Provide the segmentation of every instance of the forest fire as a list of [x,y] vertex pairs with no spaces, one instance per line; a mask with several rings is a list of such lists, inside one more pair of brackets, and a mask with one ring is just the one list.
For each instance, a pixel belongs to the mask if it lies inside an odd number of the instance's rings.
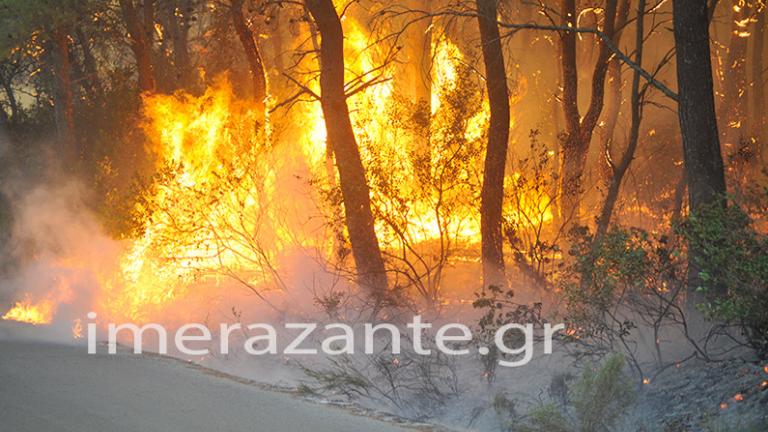
[[[414,419],[436,419],[482,430],[622,430],[621,419],[649,419],[643,430],[657,430],[662,420],[686,430],[710,429],[705,415],[650,416],[670,388],[680,392],[669,411],[693,411],[694,401],[723,419],[755,409],[755,385],[765,390],[768,352],[768,155],[766,71],[768,3],[764,0],[613,0],[538,2],[483,0],[174,0],[34,1],[0,0],[0,251],[0,337],[53,339],[97,353],[105,346],[120,359],[123,346],[146,347],[189,329],[201,331],[194,350],[178,343],[168,354],[238,374],[281,380],[316,395],[340,395]],[[373,341],[394,351],[336,349],[308,362],[264,347],[256,333],[262,330],[281,345],[299,321],[346,332],[383,324]],[[422,315],[437,326],[424,328],[425,346],[391,332],[410,327],[408,317]],[[448,336],[463,357],[441,356],[439,337]],[[515,384],[542,403],[517,403]],[[683,380],[712,383],[693,399],[693,385],[676,385]],[[305,342],[335,349],[342,336],[328,342],[314,335]],[[522,376],[496,367],[517,363],[531,368]],[[525,348],[529,338],[546,340],[543,350]],[[202,339],[217,324],[234,327]],[[733,379],[736,361],[747,371]]]
[[[283,218],[286,206],[292,199],[281,192],[286,177],[299,175],[327,188],[337,187],[338,175],[329,170],[329,152],[322,110],[319,101],[296,107],[296,120],[310,126],[295,137],[299,149],[278,143],[280,132],[267,122],[266,128],[258,133],[259,107],[253,101],[236,96],[226,75],[222,75],[198,97],[182,91],[169,95],[146,92],[142,98],[142,123],[148,152],[154,157],[157,176],[140,196],[132,213],[141,226],[119,261],[119,272],[99,275],[101,286],[95,302],[109,317],[145,321],[165,310],[202,279],[234,276],[253,289],[272,290],[280,273],[279,256],[295,247],[312,249],[326,260],[333,260],[334,232],[306,235],[306,220]],[[489,103],[483,99],[474,113],[458,113],[452,104],[467,102],[451,99],[468,95],[463,83],[467,60],[459,47],[444,35],[434,34],[430,45],[435,54],[432,67],[426,143],[456,140],[456,148],[427,145],[390,127],[404,109],[394,97],[393,66],[380,67],[381,58],[364,26],[351,18],[343,20],[348,40],[345,50],[347,79],[360,87],[349,99],[352,122],[365,166],[383,175],[379,181],[395,189],[371,188],[372,204],[378,215],[374,231],[385,249],[424,248],[424,254],[436,243],[471,246],[480,244],[480,216],[473,200],[462,197],[467,194],[473,177],[482,170],[481,145],[489,119]],[[520,192],[515,200],[505,204],[505,212],[516,225],[541,226],[554,220],[552,201],[546,191]],[[315,192],[308,192],[302,204],[326,213],[336,211]],[[435,169],[445,169],[450,162],[456,174],[419,187],[413,181],[440,174]],[[457,121],[456,115],[467,115],[454,137],[443,126]],[[505,186],[525,182],[520,173],[509,173]],[[56,305],[46,310],[44,322],[50,322]],[[216,282],[199,285],[196,289],[215,289]],[[450,186],[453,190],[444,190],[447,181],[466,183]],[[317,91],[316,79],[307,85]],[[404,214],[398,207],[409,204]],[[10,311],[8,318],[22,313]]]
[[[220,236],[218,230],[236,226],[248,232],[256,232],[252,221],[242,220],[242,212],[257,214],[262,203],[256,200],[259,194],[268,194],[269,182],[263,177],[264,183],[257,185],[254,177],[245,175],[245,170],[256,169],[254,157],[261,145],[251,134],[256,115],[251,108],[234,100],[228,83],[223,82],[198,98],[189,95],[167,96],[146,96],[144,106],[147,134],[150,138],[149,148],[157,155],[158,169],[167,170],[167,175],[156,183],[136,210],[145,222],[141,236],[135,241],[120,261],[121,273],[105,283],[109,291],[103,303],[107,310],[135,319],[145,318],[152,308],[166,305],[178,296],[183,295],[186,286],[202,273],[211,272],[220,265],[231,267],[240,265],[238,259],[244,252],[235,239]],[[243,208],[233,209],[234,204],[240,204]],[[228,186],[237,186],[235,190],[228,190]],[[226,183],[237,180],[238,184]]]
[[[254,103],[236,97],[225,76],[198,97],[180,92],[173,95],[145,95],[143,99],[144,129],[149,141],[146,146],[154,156],[160,177],[141,198],[135,210],[143,224],[139,236],[120,260],[120,273],[104,278],[99,304],[111,316],[143,321],[185,295],[190,285],[201,277],[247,273],[246,284],[265,289],[280,270],[274,264],[275,258],[291,247],[313,248],[328,258],[334,252],[327,247],[330,239],[301,237],[301,221],[292,226],[279,216],[287,197],[278,192],[278,178],[288,175],[285,170],[303,166],[305,176],[332,183],[337,181],[328,177],[325,141],[326,134],[319,103],[302,111],[303,121],[312,126],[298,140],[301,145],[299,152],[269,143],[273,136],[253,133],[258,114]],[[361,142],[363,160],[400,168],[395,181],[401,182],[402,193],[410,194],[408,182],[420,175],[400,140],[388,127],[392,99],[392,82],[386,81],[368,87],[350,99],[357,136]],[[466,244],[478,244],[480,240],[479,216],[469,200],[453,208],[448,219],[434,207],[435,195],[427,194],[411,202],[403,232],[383,218],[376,224],[376,231],[386,247],[397,247],[403,241],[418,243],[435,241],[445,236]],[[462,57],[457,47],[445,39],[433,41],[436,56],[433,79],[431,112],[435,122],[441,122],[441,100],[456,89]],[[546,193],[522,197],[507,209],[517,219],[538,225],[553,219],[549,198]],[[360,26],[349,20],[351,34],[348,55],[350,73],[365,75],[376,66],[368,48],[367,38]],[[484,105],[466,124],[463,137],[468,143],[481,140],[488,117],[488,105]],[[373,201],[385,211],[392,204],[391,197],[377,195],[374,190]],[[429,164],[439,165],[444,155],[431,151]],[[478,158],[466,168],[480,170]],[[328,206],[315,196],[312,206]],[[509,182],[519,182],[520,174],[512,173]]]

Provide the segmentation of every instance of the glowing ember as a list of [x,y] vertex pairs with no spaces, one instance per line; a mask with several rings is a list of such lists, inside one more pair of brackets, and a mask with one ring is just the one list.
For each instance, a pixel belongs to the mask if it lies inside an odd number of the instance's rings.
[[28,298],[23,299],[25,300],[16,303],[12,309],[2,316],[2,320],[7,320],[28,323],[33,325],[48,324],[52,321],[55,307],[54,303],[49,300],[44,300],[34,303]]
[[740,402],[744,400],[744,396],[740,393],[737,393],[733,398],[735,401]]
[[646,385],[650,384],[650,379],[648,378],[644,378],[643,380],[643,384]]

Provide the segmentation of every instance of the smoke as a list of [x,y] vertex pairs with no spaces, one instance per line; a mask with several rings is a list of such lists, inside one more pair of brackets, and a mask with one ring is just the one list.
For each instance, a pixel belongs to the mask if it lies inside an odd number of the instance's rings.
[[3,256],[5,263],[0,284],[0,315],[19,301],[50,306],[53,331],[70,333],[74,320],[83,318],[93,306],[99,286],[98,273],[114,271],[122,245],[105,235],[96,217],[86,204],[84,188],[78,181],[66,180],[34,184],[28,180],[11,182],[4,184],[3,196],[11,211],[10,229]]

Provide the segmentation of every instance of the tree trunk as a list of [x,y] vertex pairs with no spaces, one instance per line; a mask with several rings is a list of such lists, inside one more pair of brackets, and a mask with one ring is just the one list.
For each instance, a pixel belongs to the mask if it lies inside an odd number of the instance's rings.
[[[620,162],[615,166],[614,171],[603,206],[599,215],[595,238],[596,243],[600,243],[608,229],[624,177],[634,157],[639,142],[639,129],[642,116],[642,109],[640,97],[640,81],[641,77],[639,71],[635,70],[633,76],[631,95],[631,124],[629,142]],[[638,66],[642,65],[644,30],[645,0],[639,0],[638,4],[636,24],[635,62]]]
[[[0,107],[0,127],[5,128],[10,122],[8,115],[4,108]],[[0,157],[5,154],[6,148],[1,145],[0,146]],[[4,133],[6,129],[0,129],[0,134]],[[5,143],[0,143],[0,144],[4,144]]]
[[231,9],[231,14],[234,27],[242,45],[249,65],[253,86],[253,99],[257,105],[257,109],[261,115],[262,126],[266,118],[265,107],[266,91],[266,77],[261,55],[252,33],[245,20],[243,12],[243,6],[244,0],[232,0]]
[[77,144],[74,115],[74,99],[70,72],[71,68],[68,33],[60,29],[54,29],[52,33],[54,62],[55,68],[55,98],[54,103],[56,128],[59,141],[62,146],[62,153],[66,164],[71,168],[75,167],[81,157]]
[[622,63],[617,59],[613,59],[610,63],[607,76],[609,87],[609,96],[606,103],[605,124],[603,135],[602,153],[600,157],[600,164],[599,168],[600,176],[605,185],[609,185],[614,173],[613,167],[614,159],[614,146],[617,142],[615,135],[622,103],[622,80],[621,73]]
[[486,85],[490,108],[490,118],[481,197],[481,224],[483,279],[483,286],[494,285],[500,287],[505,286],[502,226],[502,211],[504,195],[504,179],[509,136],[510,116],[509,94],[499,29],[497,22],[498,0],[477,0],[478,21],[486,78]]
[[269,93],[275,95],[279,99],[284,96],[288,86],[293,84],[285,79],[284,74],[286,71],[285,58],[285,34],[286,30],[289,26],[289,20],[285,18],[286,13],[279,4],[270,9],[270,18],[267,24],[268,37],[266,41],[270,52],[273,63],[272,67],[267,70],[270,76],[278,79],[271,79],[270,84]]
[[[404,41],[407,58],[406,68],[408,69],[405,79],[409,80],[410,93],[412,93],[414,102],[424,101],[431,106],[432,82],[431,78],[432,62],[432,50],[433,18],[427,18],[411,24],[406,32]],[[426,13],[432,13],[432,0],[416,0],[411,2],[416,10],[422,10]],[[407,15],[407,21],[413,18]]]
[[[587,112],[582,120],[578,106],[578,77],[576,51],[576,32],[564,31],[561,35],[561,56],[563,76],[563,103],[566,120],[566,132],[563,143],[561,178],[561,215],[567,221],[578,223],[580,219],[580,200],[583,189],[583,179],[589,147],[594,129],[597,124],[604,105],[605,79],[611,54],[606,44],[600,42],[600,49],[593,73],[590,104]],[[606,4],[603,32],[610,38],[614,38],[617,12],[617,0],[608,0]],[[563,0],[561,14],[565,20],[565,25],[576,27],[576,0]]]
[[149,76],[152,79],[153,91],[157,91],[158,81],[158,66],[157,59],[154,52],[155,38],[156,8],[157,0],[144,0],[142,3],[142,10],[143,20],[140,24],[144,33],[144,55],[147,59],[150,69]]
[[[708,8],[706,0],[675,0],[673,4],[673,15],[674,35],[677,53],[676,59],[679,94],[678,108],[684,155],[684,167],[688,186],[689,204],[691,211],[695,212],[709,205],[724,203],[726,188],[723,162],[721,153],[715,109],[710,52]],[[700,252],[689,249],[689,287],[691,291],[688,297],[689,307],[700,300],[693,290],[701,284],[697,263]]]
[[83,66],[80,61],[73,48],[70,56],[71,76],[72,82],[74,86],[73,89],[80,89],[76,93],[74,97],[79,100],[82,99],[86,99],[92,103],[96,102],[96,95],[89,83]]
[[680,223],[682,221],[685,195],[686,197],[687,184],[685,170],[683,169],[679,179],[675,187],[673,198],[673,205],[670,219],[673,227]]
[[344,73],[343,32],[340,19],[331,0],[305,0],[306,6],[313,18],[321,35],[320,57],[321,63],[320,83],[322,107],[329,145],[333,151],[339,176],[346,222],[353,255],[356,264],[359,284],[370,290],[377,301],[381,300],[387,290],[387,278],[381,252],[374,228],[374,218],[371,210],[370,193],[349,114],[344,85]]
[[[748,44],[748,39],[744,34],[748,27],[744,27],[744,22],[751,17],[751,8],[745,4],[740,7],[733,8],[731,28],[731,38],[725,68],[727,74],[723,90],[724,96],[720,107],[719,116],[721,120],[720,129],[726,146],[731,145],[734,152],[739,150],[740,142],[743,137],[742,132],[746,122],[746,86],[747,82],[746,73],[746,60]],[[734,7],[739,3],[734,0]]]
[[[587,112],[581,122],[581,139],[585,142],[584,146],[588,148],[591,140],[592,134],[598,122],[604,106],[605,85],[607,73],[612,52],[605,43],[600,42],[600,48],[598,58],[593,73],[590,103]],[[618,43],[615,33],[617,10],[617,0],[607,0],[605,5],[603,32],[613,40],[614,44]]]
[[677,50],[677,72],[679,91],[679,116],[683,141],[684,159],[689,191],[690,207],[695,211],[706,205],[721,201],[726,190],[724,171],[715,112],[709,41],[709,34],[706,2],[702,0],[676,0],[674,4],[674,33]]
[[172,41],[173,46],[174,82],[171,84],[173,89],[189,89],[192,85],[191,65],[188,46],[189,28],[189,17],[192,7],[189,0],[174,0],[169,3],[170,10],[168,15],[169,31]]
[[[563,93],[562,100],[566,130],[562,143],[561,172],[560,194],[561,196],[560,211],[563,218],[568,224],[578,213],[578,197],[580,193],[580,172],[579,167],[583,164],[578,160],[582,154],[586,159],[586,152],[579,141],[580,131],[580,115],[578,105],[578,77],[576,53],[577,40],[575,32],[561,32],[561,70],[563,75],[562,82]],[[562,7],[562,15],[566,25],[576,27],[576,0],[563,0]]]
[[764,67],[763,54],[765,43],[766,8],[758,11],[758,13],[753,39],[752,71],[752,105],[753,111],[752,116],[752,136],[755,138],[757,146],[756,152],[757,158],[755,166],[763,166],[768,164],[768,151],[765,150],[767,136],[765,132],[766,125],[764,78]]
[[144,0],[142,6],[143,20],[142,24],[144,32],[145,43],[150,47],[150,54],[152,45],[153,46],[155,38],[155,4],[156,0]]
[[[15,159],[16,155],[14,153],[15,147],[11,141],[9,134],[10,130],[7,115],[4,110],[0,109],[0,158],[8,160],[9,159]],[[8,244],[8,241],[2,243],[3,245]],[[1,249],[4,246],[0,246]]]
[[133,0],[120,0],[120,5],[128,32],[130,40],[130,45],[135,57],[138,76],[138,82],[140,91],[154,91],[156,87],[156,82],[154,74],[154,69],[152,61],[152,45],[147,39],[145,25],[154,25],[151,23],[141,23],[138,13],[133,3]]
[[[612,165],[613,161],[612,153],[615,142],[615,134],[622,103],[622,88],[623,84],[621,75],[622,63],[619,59],[615,58],[610,61],[608,68],[607,77],[611,96],[606,105],[605,125],[600,169],[600,173],[605,185],[609,185],[614,174]],[[629,9],[629,0],[624,0],[619,9],[616,22],[616,41],[621,37],[621,33],[628,19]]]
[[18,120],[19,108],[16,96],[11,82],[9,78],[0,80],[0,84],[5,92],[9,107],[10,111],[10,116],[7,120],[9,124],[13,124]]
[[82,52],[83,56],[84,79],[83,86],[92,99],[100,97],[103,93],[103,90],[100,83],[95,59],[92,52],[88,38],[84,32],[79,28],[75,30],[75,36],[78,44]]
[[[397,81],[394,86],[402,89],[411,102],[420,108],[428,121],[433,111],[432,98],[432,74],[433,50],[432,43],[434,19],[430,17],[413,22],[414,16],[407,14],[401,18],[400,26],[409,24],[402,37],[403,51],[405,55],[402,73],[394,75]],[[431,127],[429,121],[422,133],[413,133],[413,140],[409,145],[409,152],[414,155],[424,155],[431,153]],[[408,0],[404,5],[415,10],[420,10],[427,14],[432,14],[433,0]],[[429,164],[430,158],[421,159]]]

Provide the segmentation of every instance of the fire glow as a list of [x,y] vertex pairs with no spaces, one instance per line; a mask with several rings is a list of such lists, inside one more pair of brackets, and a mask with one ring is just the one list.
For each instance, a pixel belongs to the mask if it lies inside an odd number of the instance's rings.
[[[280,288],[280,257],[297,249],[308,250],[332,262],[338,234],[327,226],[309,223],[310,216],[298,214],[310,207],[326,215],[336,212],[310,184],[328,189],[339,183],[325,144],[326,134],[319,101],[298,105],[287,116],[303,126],[286,139],[267,119],[266,133],[256,130],[259,114],[253,101],[238,98],[226,76],[221,76],[199,97],[180,91],[170,95],[148,93],[143,96],[142,125],[148,149],[155,161],[158,178],[142,195],[133,211],[143,223],[138,236],[129,241],[113,273],[96,275],[100,286],[92,305],[102,316],[142,323],[156,319],[192,289],[216,289],[221,276],[232,276],[249,288],[263,292]],[[350,110],[364,164],[387,167],[391,172],[385,181],[397,188],[399,196],[411,197],[404,215],[404,230],[386,221],[400,204],[373,188],[371,202],[383,217],[377,218],[375,229],[383,248],[400,251],[405,241],[432,247],[437,242],[477,246],[480,242],[480,224],[476,201],[468,198],[447,210],[439,209],[445,191],[414,191],[413,179],[424,175],[414,163],[408,149],[417,145],[392,134],[390,110],[394,101],[391,78],[365,88],[349,98]],[[431,46],[435,53],[430,102],[431,122],[445,121],[446,99],[462,79],[460,70],[465,60],[460,49],[445,37],[435,37]],[[348,18],[344,23],[349,42],[346,47],[349,78],[363,76],[377,67],[376,53],[369,45],[365,27]],[[553,220],[549,196],[540,193],[535,196],[523,196],[505,210],[516,220],[540,226]],[[45,325],[53,320],[57,305],[52,299],[34,304],[27,300],[18,303],[2,319]],[[464,124],[463,139],[482,148],[489,117],[489,106],[485,99]],[[429,166],[441,166],[450,155],[428,145],[424,158]],[[478,152],[465,162],[467,172],[482,170],[482,155]],[[449,193],[471,197],[472,186],[459,187]],[[508,173],[506,185],[523,182],[518,173]],[[75,338],[83,334],[80,325],[72,326]],[[318,83],[312,80],[307,86],[317,88]],[[460,182],[470,182],[468,173]]]
[[38,302],[32,302],[28,297],[23,300],[18,302],[6,313],[2,317],[3,320],[8,320],[35,325],[48,324],[52,322],[55,309],[55,305],[52,301],[45,299]]

